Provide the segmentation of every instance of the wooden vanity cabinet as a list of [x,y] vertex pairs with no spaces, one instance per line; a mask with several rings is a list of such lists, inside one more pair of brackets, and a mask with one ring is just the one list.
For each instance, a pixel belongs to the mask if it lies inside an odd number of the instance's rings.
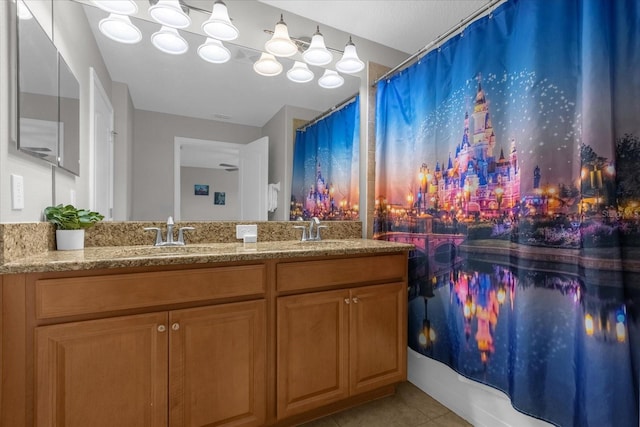
[[[329,263],[312,261],[305,264],[279,265],[278,285],[288,291],[299,290],[304,293],[278,297],[277,306],[277,415],[280,420],[406,380],[406,258],[402,255],[383,256],[333,260]],[[344,289],[310,292],[323,284]],[[382,281],[378,285],[358,286],[364,283]],[[293,281],[289,269],[296,270]],[[287,282],[279,280],[285,276]],[[396,280],[389,283],[385,280]]]
[[36,363],[37,369],[36,410],[38,426],[101,427],[124,426],[197,426],[218,425],[259,426],[265,422],[265,301],[261,300],[190,309],[62,324],[36,328]]
[[393,392],[395,384],[406,379],[407,252],[393,252],[344,256],[273,259],[244,262],[22,274],[0,276],[2,313],[2,377],[0,425],[27,427],[166,427],[227,426],[242,427],[295,425]]
[[[35,303],[27,303],[27,312],[35,315],[32,352],[27,344],[25,354],[33,353],[33,401],[29,403],[29,364],[26,365],[27,378],[26,419],[13,425],[84,427],[130,427],[263,426],[266,420],[267,342],[266,265],[251,265],[69,277],[26,276],[26,300],[31,294]],[[127,311],[144,312],[139,314],[120,314]],[[9,420],[20,420],[20,413]],[[33,413],[33,425],[28,413]]]

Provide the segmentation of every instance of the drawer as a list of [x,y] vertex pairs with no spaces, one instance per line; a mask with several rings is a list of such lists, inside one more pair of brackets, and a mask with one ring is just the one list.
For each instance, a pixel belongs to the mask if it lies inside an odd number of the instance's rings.
[[319,288],[333,287],[341,285],[370,283],[375,282],[405,281],[408,267],[405,253],[374,256],[285,263],[277,264],[277,291],[281,292]]
[[204,300],[211,300],[245,296],[263,296],[266,288],[266,271],[264,265],[241,266],[195,269],[175,271],[152,272],[52,279],[40,279],[35,281],[36,317],[40,319],[131,309]]

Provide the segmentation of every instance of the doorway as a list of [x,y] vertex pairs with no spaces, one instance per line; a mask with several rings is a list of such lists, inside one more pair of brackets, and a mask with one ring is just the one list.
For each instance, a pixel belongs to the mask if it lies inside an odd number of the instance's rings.
[[[268,156],[268,137],[263,137],[248,144],[239,144],[226,142],[179,137],[174,138],[174,220],[240,220],[263,221],[267,220]],[[200,176],[202,182],[191,182],[193,186],[198,186],[198,191],[185,185],[182,178],[188,167],[190,176]],[[194,208],[207,209],[195,218],[192,213]],[[184,200],[189,200],[189,206],[183,206]],[[227,188],[223,186],[227,181]],[[216,173],[219,178],[215,180]],[[231,192],[225,190],[231,188]]]

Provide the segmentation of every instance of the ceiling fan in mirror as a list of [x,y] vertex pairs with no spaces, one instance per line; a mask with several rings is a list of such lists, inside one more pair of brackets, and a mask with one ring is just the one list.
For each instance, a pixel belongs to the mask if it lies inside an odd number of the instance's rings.
[[234,165],[226,163],[220,163],[219,166],[225,168],[224,170],[230,172],[234,171],[238,171],[239,169],[237,165]]

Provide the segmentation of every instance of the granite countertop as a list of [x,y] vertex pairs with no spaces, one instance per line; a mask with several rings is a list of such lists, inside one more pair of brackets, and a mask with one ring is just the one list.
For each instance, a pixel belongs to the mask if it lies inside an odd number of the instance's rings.
[[27,257],[0,265],[0,274],[65,271],[112,268],[171,265],[258,260],[274,258],[284,258],[318,256],[328,256],[409,251],[414,245],[367,239],[341,239],[339,240],[324,240],[316,242],[282,241],[259,242],[251,244],[235,243],[207,243],[168,247],[140,246],[121,246],[91,247],[76,251],[50,251]]

